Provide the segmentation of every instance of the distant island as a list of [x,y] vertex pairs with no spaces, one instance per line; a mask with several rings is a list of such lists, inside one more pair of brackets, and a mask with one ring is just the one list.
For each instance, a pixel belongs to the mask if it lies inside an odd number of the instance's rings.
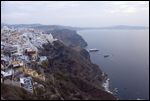
[[27,27],[31,28],[31,27],[36,29],[40,29],[38,28],[46,30],[45,29],[45,28],[48,29],[54,27],[54,28],[63,29],[68,29],[77,31],[78,30],[96,29],[101,29],[116,30],[138,30],[145,29],[149,29],[149,27],[141,26],[135,26],[121,25],[106,27],[73,27],[69,26],[55,25],[49,25],[35,24],[12,24],[12,25],[4,23],[1,23],[1,28],[3,28],[3,26],[7,26],[8,28],[12,28],[13,25],[14,28],[23,27]]

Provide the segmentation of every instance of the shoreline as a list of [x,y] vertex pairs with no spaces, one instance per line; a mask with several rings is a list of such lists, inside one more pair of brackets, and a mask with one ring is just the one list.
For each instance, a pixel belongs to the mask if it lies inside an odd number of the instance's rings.
[[[110,81],[109,83],[110,79],[111,78],[108,78],[106,74],[103,72],[105,71],[103,71],[99,68],[102,72],[102,76],[105,76],[102,82],[102,85],[101,85],[105,90],[107,92],[115,96],[116,96],[117,100],[118,100],[117,96],[112,92],[110,90]],[[81,48],[84,49],[88,52],[88,53],[90,57],[91,57],[89,51],[85,48],[89,45],[87,43],[87,46]],[[91,60],[91,58],[89,59]],[[99,64],[95,64],[97,65]],[[93,61],[91,61],[91,62],[92,62]],[[93,62],[93,64],[94,64],[94,63]],[[99,67],[100,66],[98,66],[98,67]]]
[[[110,91],[110,84],[109,81],[110,81],[110,78],[107,77],[107,75],[101,70],[102,71],[102,76],[105,76],[104,80],[102,81],[102,87],[104,87],[105,91],[114,95],[114,93]],[[85,47],[81,47],[84,49],[89,53],[87,49],[85,49]],[[87,45],[86,47],[89,46]],[[90,54],[89,55],[90,55]],[[90,59],[91,60],[91,59]],[[99,66],[98,66],[99,67]],[[100,69],[100,68],[99,68]]]
[[[117,100],[119,100],[116,95],[112,92],[110,90],[110,81],[109,83],[110,79],[111,78],[107,78],[107,75],[103,81],[102,86],[103,88],[104,86],[105,91],[115,96],[116,96]],[[103,73],[104,73],[104,72],[103,71]]]
[[[133,89],[134,85],[129,85],[130,84],[122,85],[118,85],[118,82],[121,82],[117,79],[116,78],[116,74],[118,73],[115,69],[114,72],[110,71],[114,69],[110,68],[107,68],[107,69],[104,67],[105,65],[110,67],[111,66],[116,68],[116,67],[118,68],[117,71],[119,68],[120,65],[121,67],[121,62],[118,64],[117,65],[115,61],[110,62],[113,64],[116,64],[114,65],[108,64],[106,58],[104,61],[103,59],[102,54],[106,52],[106,50],[102,48],[99,44],[101,42],[103,42],[104,46],[106,47],[110,46],[102,40],[103,41],[99,41],[100,39],[96,37],[94,37],[97,43],[93,43],[93,41],[89,38],[92,36],[94,36],[89,33],[94,32],[96,33],[93,35],[98,36],[96,35],[102,36],[100,35],[98,34],[102,32],[103,31],[93,31],[95,30],[88,32],[90,31],[78,32],[78,33],[83,36],[83,38],[87,39],[88,47],[85,48],[88,49],[92,47],[92,48],[96,46],[97,48],[101,49],[101,52],[93,53],[89,55],[93,57],[91,59],[95,64],[99,65],[100,69],[103,70],[101,69],[107,70],[103,72],[108,72],[108,79],[109,77],[111,81],[109,81],[110,85],[110,89],[109,90],[114,93],[115,96],[119,99],[136,99],[141,96],[142,99],[148,99],[147,92],[148,89],[141,89],[138,91],[137,91]],[[132,77],[136,80],[137,79],[137,83],[141,84],[143,83],[139,81],[139,79],[135,78],[137,77],[141,77],[138,75],[132,75],[132,71],[131,73],[127,74],[130,75],[134,76]],[[144,71],[142,72],[146,72],[144,76],[143,74],[142,77],[140,79],[144,78],[147,73],[146,70],[148,67],[144,69],[143,69],[139,67],[138,69],[140,70],[140,69]],[[105,82],[106,82],[107,77],[103,77],[101,85]],[[121,76],[117,78],[123,78],[123,79],[127,77],[124,75],[119,75]],[[125,88],[127,88],[129,92],[128,93],[125,97],[125,93],[126,95],[125,90],[126,92]],[[122,57],[115,55],[117,57],[113,59],[115,59],[119,58],[123,59]],[[116,94],[115,88],[118,88],[118,92]],[[139,85],[135,85],[136,87],[140,88],[140,86]],[[116,51],[112,51],[115,52],[112,54],[117,54],[117,52]],[[144,80],[145,84],[147,84],[147,82],[148,81]],[[119,91],[119,89],[121,89],[122,87],[123,91]],[[123,70],[121,73],[126,74]],[[105,89],[107,88],[103,87],[104,91],[106,91]],[[116,50],[114,49],[116,48],[112,47],[113,50]],[[129,57],[125,55],[126,59],[127,58]],[[109,33],[109,31],[106,31],[106,33]],[[121,35],[119,34],[113,34],[116,35]],[[131,79],[130,83],[133,82]],[[86,33],[88,34],[87,36],[85,35]],[[115,42],[117,46],[118,43]],[[123,50],[119,47],[118,49],[119,49]],[[134,62],[132,62],[130,63],[134,64]],[[133,92],[135,93],[131,93],[131,91]],[[139,93],[141,94],[137,94],[137,92]],[[128,31],[129,33],[131,32],[129,31]],[[146,63],[145,66],[147,66]],[[116,32],[115,30],[114,33]],[[103,36],[104,34],[101,35]],[[106,38],[107,40],[107,35]],[[141,62],[144,63],[146,62]],[[122,68],[125,69],[127,68]],[[146,85],[145,88],[147,87]],[[143,93],[140,92],[145,92]],[[129,62],[131,61],[127,61]],[[124,63],[123,61],[122,63]],[[140,62],[139,64],[141,64]],[[137,65],[136,63],[135,65]],[[109,74],[110,72],[110,76]],[[135,53],[136,55],[136,52]],[[135,60],[135,57],[134,58]],[[111,78],[112,77],[114,78]]]
[[102,85],[104,87],[105,91],[107,91],[109,93],[113,94],[113,92],[111,92],[109,86],[110,88],[110,82],[109,84],[110,79],[106,77],[105,80]]

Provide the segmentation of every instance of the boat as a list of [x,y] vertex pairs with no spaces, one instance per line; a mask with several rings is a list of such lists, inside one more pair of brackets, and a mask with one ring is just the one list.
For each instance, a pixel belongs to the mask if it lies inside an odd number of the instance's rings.
[[113,90],[116,91],[118,89],[116,88]]
[[115,87],[114,92],[116,92],[117,94],[118,91],[117,87],[116,89]]
[[104,57],[109,57],[109,55],[104,55]]
[[89,49],[89,52],[99,51],[99,50],[95,48],[93,49]]

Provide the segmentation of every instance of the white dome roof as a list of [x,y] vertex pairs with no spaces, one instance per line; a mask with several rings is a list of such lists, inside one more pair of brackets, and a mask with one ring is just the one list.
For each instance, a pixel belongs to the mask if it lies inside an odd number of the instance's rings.
[[6,30],[10,29],[6,26],[3,26],[3,29],[8,29]]

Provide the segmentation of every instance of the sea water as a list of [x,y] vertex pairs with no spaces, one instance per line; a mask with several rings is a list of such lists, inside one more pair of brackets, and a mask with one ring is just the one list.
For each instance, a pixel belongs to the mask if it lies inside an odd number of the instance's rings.
[[[118,91],[116,95],[119,100],[129,100],[129,99],[133,100],[140,99],[149,100],[149,29],[145,30],[103,30],[95,29],[93,30],[87,30],[77,31],[77,34],[81,35],[88,44],[88,46],[84,48],[87,50],[95,48],[99,49],[99,51],[95,52],[90,52],[91,61],[96,64],[100,66],[98,67],[109,76],[107,77],[110,78],[110,91],[113,92],[116,87]],[[105,53],[109,55],[109,57],[104,57]]]

